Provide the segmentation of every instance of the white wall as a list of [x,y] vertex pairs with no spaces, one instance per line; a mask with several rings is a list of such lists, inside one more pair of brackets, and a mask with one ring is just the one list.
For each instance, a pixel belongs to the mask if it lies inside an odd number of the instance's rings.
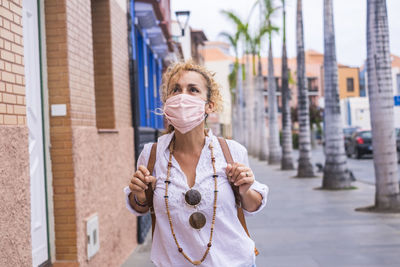
[[341,104],[342,118],[345,126],[356,126],[360,127],[364,129],[371,129],[370,118],[369,105],[369,101],[367,97],[351,97],[353,98],[348,98],[341,100]]
[[181,30],[179,25],[177,21],[172,21],[171,24],[171,30],[172,36],[176,37],[181,44],[182,49],[184,58],[185,61],[191,58],[191,37],[190,28],[188,25],[185,29],[185,33],[184,36],[181,36]]
[[[354,98],[349,98],[341,100],[341,109],[343,125],[346,126],[358,126],[367,129],[371,129],[370,118],[369,105],[369,101],[367,97],[352,97]],[[400,106],[394,106],[394,128],[400,128]]]
[[392,78],[393,90],[393,94],[396,95],[400,95],[400,88],[398,88],[398,86],[397,75],[400,74],[400,67],[392,67]]

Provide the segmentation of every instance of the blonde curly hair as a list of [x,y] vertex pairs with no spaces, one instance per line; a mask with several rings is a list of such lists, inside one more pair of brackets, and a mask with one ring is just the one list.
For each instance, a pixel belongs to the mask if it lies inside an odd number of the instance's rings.
[[[213,111],[217,111],[221,110],[223,105],[222,97],[220,91],[220,85],[214,80],[215,73],[210,71],[203,66],[195,64],[192,60],[189,60],[184,62],[177,62],[170,65],[167,69],[163,75],[162,80],[161,90],[162,96],[162,103],[165,104],[168,94],[169,90],[170,82],[174,77],[179,76],[184,72],[189,71],[193,71],[199,73],[205,79],[207,88],[208,89],[207,96],[207,101],[212,102],[214,105]],[[167,133],[172,132],[174,129],[172,125],[168,125]]]

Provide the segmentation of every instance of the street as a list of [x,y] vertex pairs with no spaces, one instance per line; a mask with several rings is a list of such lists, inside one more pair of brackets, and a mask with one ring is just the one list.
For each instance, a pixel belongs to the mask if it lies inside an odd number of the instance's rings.
[[[354,176],[356,180],[367,183],[371,184],[375,184],[375,176],[373,162],[373,155],[364,155],[362,159],[357,159],[353,157],[351,158],[347,158],[348,168],[352,171]],[[315,149],[312,150],[312,160],[315,168],[315,163],[320,163],[324,166],[324,161],[325,159],[322,146],[318,144]],[[294,153],[293,153],[295,161],[296,162],[298,158],[298,150],[294,150]],[[400,163],[398,168],[399,178],[400,182]],[[317,168],[314,169],[317,171]]]

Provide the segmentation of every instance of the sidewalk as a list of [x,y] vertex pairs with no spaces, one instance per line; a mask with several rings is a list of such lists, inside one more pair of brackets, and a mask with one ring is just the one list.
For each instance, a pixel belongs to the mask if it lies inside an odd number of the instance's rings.
[[[310,267],[333,267],[400,266],[400,214],[380,214],[356,212],[354,208],[373,205],[375,188],[371,185],[355,181],[356,190],[336,191],[323,191],[314,189],[321,186],[321,178],[295,179],[296,171],[280,171],[278,166],[270,166],[255,159],[250,159],[250,164],[259,181],[269,185],[270,191],[267,207],[256,216],[247,218],[250,233],[255,241],[260,254],[257,258],[257,267],[263,266],[276,267],[280,266],[295,267],[305,266]],[[151,240],[148,240],[148,244],[137,248],[123,266],[128,267],[138,266],[142,267],[153,266],[149,261]]]

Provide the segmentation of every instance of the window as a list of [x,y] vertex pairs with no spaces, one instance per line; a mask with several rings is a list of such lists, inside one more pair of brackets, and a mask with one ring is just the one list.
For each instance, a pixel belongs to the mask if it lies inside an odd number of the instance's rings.
[[318,83],[317,78],[313,77],[307,77],[307,84],[308,88],[307,89],[312,92],[318,92]]
[[281,79],[279,77],[275,77],[276,89],[277,92],[281,92]]
[[347,78],[347,92],[354,92],[354,79],[352,78]]
[[400,73],[398,73],[397,76],[397,95],[400,95]]

